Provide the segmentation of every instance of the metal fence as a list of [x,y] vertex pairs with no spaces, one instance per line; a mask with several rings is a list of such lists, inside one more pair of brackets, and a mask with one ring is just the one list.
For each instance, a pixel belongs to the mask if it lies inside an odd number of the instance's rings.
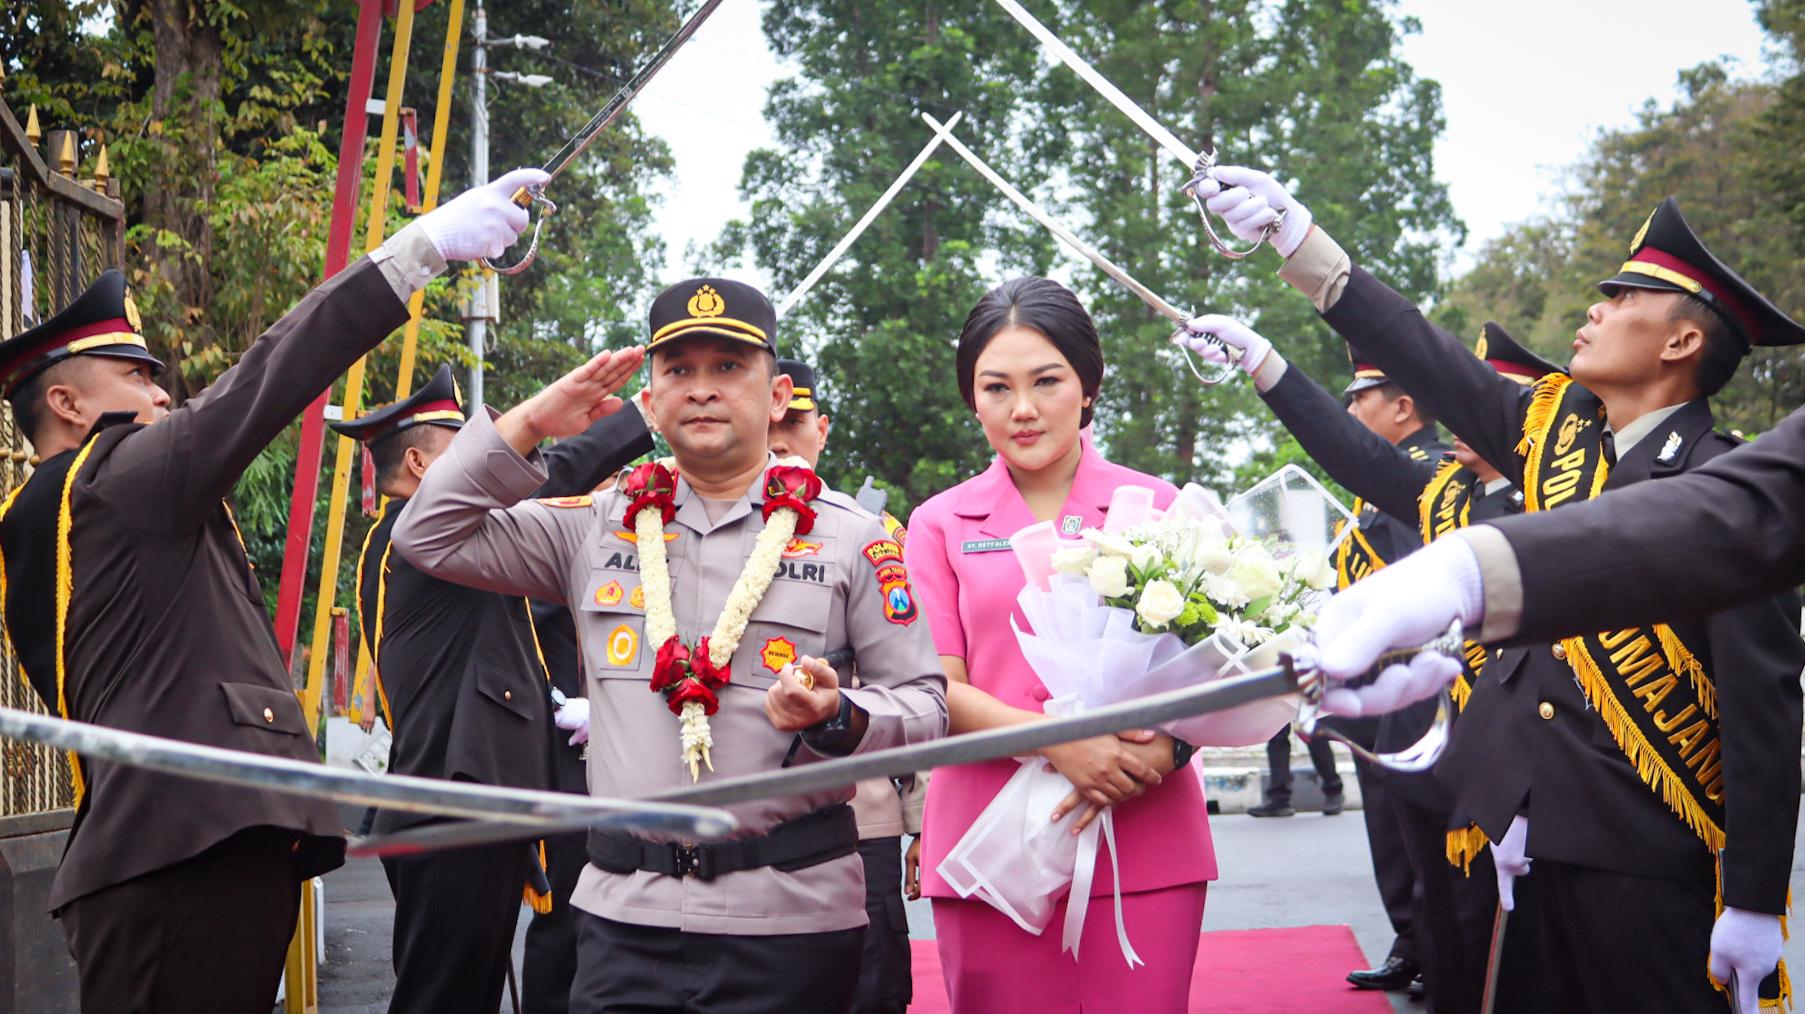
[[[75,131],[55,130],[39,135],[34,110],[23,126],[5,102],[0,100],[0,338],[11,337],[70,302],[105,269],[123,265],[125,215],[116,180],[108,178],[104,147],[85,152],[89,177],[79,178],[84,160],[82,140]],[[71,805],[70,771],[65,757],[48,749],[15,742],[0,742],[0,817],[49,811]],[[0,502],[26,481],[32,465],[31,448],[14,424],[9,407],[0,402]],[[8,641],[0,649],[0,705],[41,712],[44,708],[25,680]]]

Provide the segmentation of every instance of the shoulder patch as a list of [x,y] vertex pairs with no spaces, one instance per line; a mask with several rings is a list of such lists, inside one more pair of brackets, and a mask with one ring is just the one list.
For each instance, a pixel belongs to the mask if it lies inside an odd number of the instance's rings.
[[579,496],[566,496],[538,499],[537,502],[553,508],[579,508],[592,506],[594,499],[592,495],[581,495]]
[[880,515],[880,520],[887,535],[899,545],[906,545],[907,530],[903,523],[886,511]]
[[887,563],[900,562],[903,558],[902,549],[898,542],[891,539],[880,539],[865,546],[861,552],[873,567],[881,567]]
[[885,618],[890,623],[906,626],[912,624],[918,616],[918,611],[908,579],[905,566],[894,562],[878,566],[874,574],[882,595]]

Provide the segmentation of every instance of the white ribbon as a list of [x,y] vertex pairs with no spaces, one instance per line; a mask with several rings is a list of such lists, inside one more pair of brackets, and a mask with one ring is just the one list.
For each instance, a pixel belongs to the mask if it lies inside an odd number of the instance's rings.
[[[1075,960],[1079,959],[1082,929],[1088,911],[1100,838],[1106,841],[1109,847],[1114,885],[1113,900],[1118,944],[1130,969],[1145,964],[1132,947],[1126,932],[1118,847],[1113,825],[1113,808],[1108,808],[1080,834],[1062,934],[1062,952],[1070,952]],[[1074,714],[1085,710],[1078,700],[1056,700],[1047,702],[1046,711],[1050,714]]]

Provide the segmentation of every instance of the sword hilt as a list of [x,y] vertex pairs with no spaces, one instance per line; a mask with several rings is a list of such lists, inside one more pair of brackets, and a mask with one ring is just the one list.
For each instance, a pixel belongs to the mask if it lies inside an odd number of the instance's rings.
[[510,201],[525,210],[536,204],[542,208],[534,224],[533,234],[526,252],[520,261],[511,265],[497,264],[487,258],[479,258],[478,263],[484,267],[505,276],[518,275],[535,261],[545,220],[557,211],[557,205],[544,195],[542,187],[522,186],[511,195]]
[[[1213,171],[1216,164],[1215,152],[1205,148],[1199,154],[1191,179],[1181,188],[1181,192],[1192,198],[1198,209],[1204,229],[1209,239],[1218,252],[1232,260],[1244,259],[1258,250],[1261,245],[1277,233],[1285,218],[1286,208],[1277,209],[1275,219],[1263,229],[1260,238],[1243,251],[1232,247],[1216,233],[1210,221],[1205,201],[1197,194],[1197,188],[1205,178],[1214,180]],[[1218,180],[1219,193],[1237,188],[1233,185],[1223,184]]]
[[[1319,735],[1344,745],[1357,757],[1389,770],[1410,773],[1426,771],[1436,762],[1447,742],[1452,719],[1447,694],[1441,694],[1432,724],[1417,742],[1399,751],[1378,754],[1332,728],[1318,725],[1323,716],[1321,703],[1328,686],[1317,666],[1315,657],[1284,655],[1281,662],[1295,670],[1304,702],[1295,724],[1300,737],[1306,742]],[[1369,684],[1389,666],[1407,663],[1424,651],[1432,651],[1457,659],[1465,640],[1462,625],[1457,617],[1443,634],[1423,644],[1381,653],[1370,668],[1359,677],[1338,684],[1345,687],[1356,687]]]

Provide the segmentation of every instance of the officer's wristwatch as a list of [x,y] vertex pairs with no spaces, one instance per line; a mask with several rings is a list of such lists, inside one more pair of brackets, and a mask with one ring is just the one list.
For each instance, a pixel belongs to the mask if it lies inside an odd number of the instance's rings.
[[1190,762],[1197,751],[1197,747],[1173,736],[1173,770],[1176,771],[1184,768]]
[[821,722],[802,730],[801,737],[816,753],[835,756],[849,754],[857,744],[854,738],[856,731],[853,724],[853,710],[855,706],[847,694],[838,694],[839,706],[836,714]]

